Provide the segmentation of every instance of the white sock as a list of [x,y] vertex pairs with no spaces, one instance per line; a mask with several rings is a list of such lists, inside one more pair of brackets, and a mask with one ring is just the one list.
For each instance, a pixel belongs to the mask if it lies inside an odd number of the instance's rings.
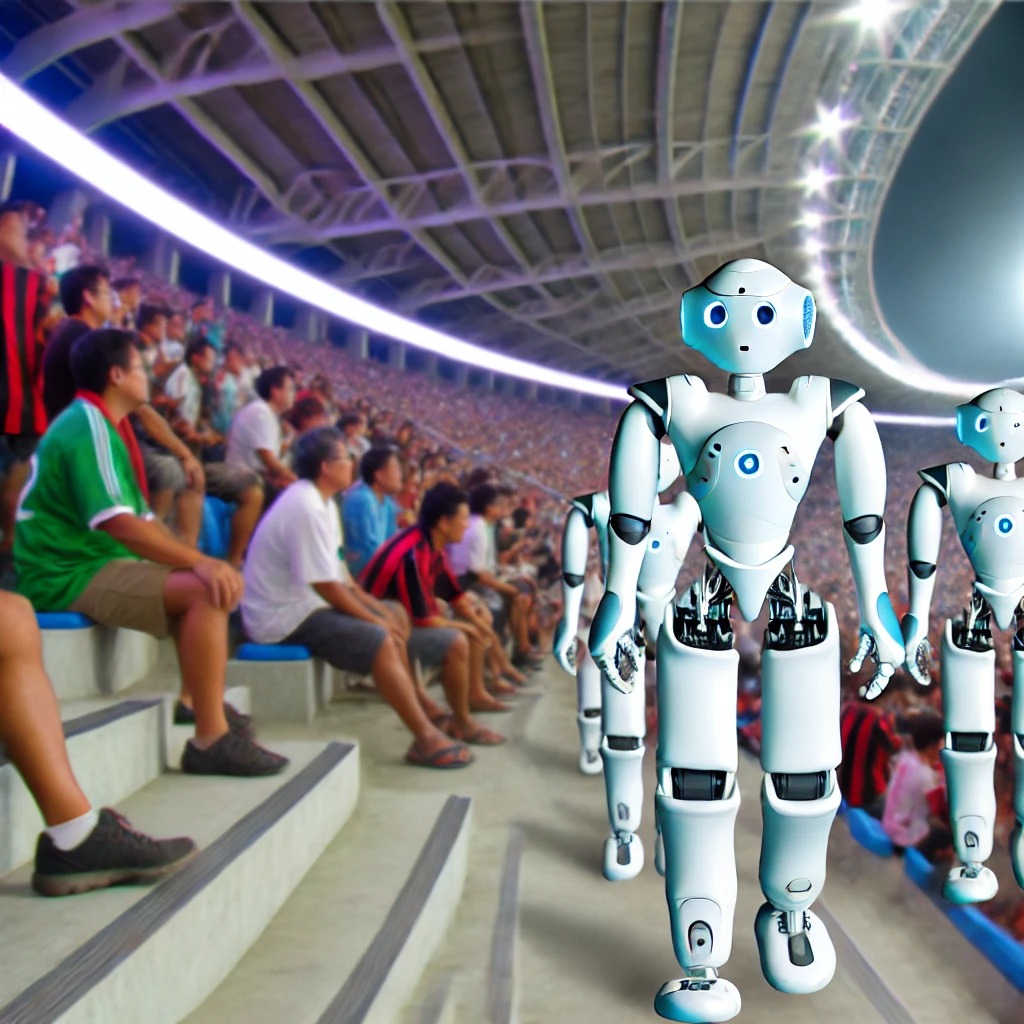
[[79,845],[89,836],[98,823],[99,815],[96,810],[91,809],[84,814],[64,823],[46,828],[45,831],[60,850],[70,850]]

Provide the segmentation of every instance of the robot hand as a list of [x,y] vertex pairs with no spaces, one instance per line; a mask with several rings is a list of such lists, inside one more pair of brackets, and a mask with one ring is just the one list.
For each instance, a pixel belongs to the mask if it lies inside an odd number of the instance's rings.
[[577,638],[574,632],[570,630],[564,618],[559,620],[554,635],[553,654],[560,667],[570,675],[576,676]]
[[606,592],[602,598],[591,627],[589,648],[595,662],[616,689],[627,694],[633,691],[640,666],[644,644],[642,628],[636,629],[636,615],[635,598],[631,601],[623,601],[614,593]]
[[916,682],[923,686],[931,685],[931,668],[933,652],[925,630],[914,615],[908,614],[903,617],[901,625],[904,641],[905,652],[904,668]]
[[883,692],[894,672],[899,659],[894,662],[883,660],[876,637],[870,630],[862,627],[858,649],[849,664],[850,670],[855,673],[859,671],[866,658],[871,657],[875,663],[875,672],[867,685],[860,687],[859,694],[869,700],[873,700]]

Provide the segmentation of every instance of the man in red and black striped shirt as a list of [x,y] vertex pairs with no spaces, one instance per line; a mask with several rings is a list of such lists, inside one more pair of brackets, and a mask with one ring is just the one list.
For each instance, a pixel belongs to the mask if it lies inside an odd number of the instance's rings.
[[[470,600],[456,580],[448,564],[444,549],[446,544],[459,542],[465,532],[469,519],[468,497],[464,491],[450,483],[438,483],[423,495],[418,524],[394,535],[375,552],[361,574],[361,583],[375,598],[397,600],[408,611],[414,627],[425,629],[458,630],[469,643],[452,644],[442,666],[442,672],[449,672],[467,681],[471,711],[497,711],[511,709],[491,695],[484,686],[484,653],[490,640],[484,630],[472,620],[475,616]],[[437,598],[447,601],[455,611],[465,612],[466,618],[449,618],[442,614]],[[468,734],[455,737],[474,743]]]
[[851,699],[842,708],[840,721],[843,758],[837,772],[840,791],[851,807],[860,807],[880,819],[890,776],[893,756],[901,747],[892,716],[878,706],[860,699]]
[[0,558],[9,558],[13,542],[14,518],[18,496],[28,476],[28,462],[47,423],[42,397],[42,367],[43,341],[41,327],[48,305],[46,278],[29,267],[28,232],[35,209],[34,204],[25,202],[0,203],[0,468],[6,475],[0,500],[0,528],[4,532],[0,547]]

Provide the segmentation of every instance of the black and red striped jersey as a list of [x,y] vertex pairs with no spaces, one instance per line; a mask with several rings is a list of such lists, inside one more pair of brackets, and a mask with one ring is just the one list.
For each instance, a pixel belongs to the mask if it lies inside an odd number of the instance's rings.
[[7,435],[41,435],[46,429],[47,419],[42,399],[42,369],[43,343],[41,327],[47,308],[45,278],[35,271],[0,262],[0,433]]

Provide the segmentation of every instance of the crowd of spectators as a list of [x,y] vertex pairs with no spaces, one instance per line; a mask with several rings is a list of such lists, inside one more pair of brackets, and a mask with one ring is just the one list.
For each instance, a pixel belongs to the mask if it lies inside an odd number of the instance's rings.
[[[30,203],[0,207],[0,296],[19,296],[17,330],[27,342],[16,376],[6,367],[0,405],[4,419],[1,559],[9,568],[17,508],[36,440],[83,387],[70,371],[75,344],[105,325],[132,329],[140,361],[130,354],[91,387],[131,388],[134,377],[146,377],[145,397],[131,408],[143,486],[139,494],[121,495],[136,519],[148,509],[169,527],[168,538],[193,554],[174,556],[195,580],[191,585],[222,618],[243,588],[242,621],[255,640],[303,642],[346,671],[368,675],[414,736],[407,757],[413,763],[456,768],[472,760],[464,741],[501,742],[471,715],[505,706],[548,643],[557,614],[560,534],[569,496],[602,488],[617,414],[563,409],[399,369],[327,344],[310,345],[289,332],[148,275],[129,260],[104,260],[89,252],[76,222],[57,238],[47,234]],[[912,799],[901,782],[901,806],[915,808],[914,825],[890,823],[900,845],[920,845],[937,861],[949,853],[936,829],[941,772],[930,740],[941,704],[938,684],[925,691],[898,676],[884,698],[870,706],[856,698],[858,680],[844,677],[844,791],[883,819],[893,774],[918,786]],[[823,445],[793,530],[799,578],[836,606],[846,659],[856,648],[859,616],[844,547],[831,446]],[[921,467],[975,459],[948,430],[882,427],[887,464],[887,574],[898,615],[907,605],[905,520]],[[938,647],[943,621],[961,613],[972,589],[970,568],[947,516],[930,639]],[[211,597],[196,548],[207,494],[234,506],[222,588]],[[196,720],[198,734],[223,729],[253,747],[250,722],[225,705],[212,728],[204,680],[190,680],[185,661],[178,720]],[[1002,713],[997,733],[998,839],[1004,843],[1013,822],[1008,720]],[[745,630],[748,685],[742,688],[746,741],[757,747],[757,630]],[[307,566],[285,619],[263,612],[297,579],[281,565]],[[415,669],[415,662],[439,668],[448,709],[428,696]],[[1024,901],[1005,898],[996,908],[1002,922],[1024,937]],[[1009,678],[1008,645],[998,644],[999,701],[1006,706]],[[688,583],[701,571],[703,557],[694,544],[680,578]],[[80,520],[151,561],[155,556],[89,519]],[[90,420],[120,437],[98,405]],[[0,649],[0,702],[4,701],[5,652]],[[23,614],[23,606],[0,605],[3,615]],[[17,561],[32,579],[32,555]],[[423,495],[436,499],[423,522]],[[79,603],[102,621],[104,608]],[[436,552],[450,543],[448,560],[440,564]],[[302,515],[310,529],[288,529]],[[16,717],[0,716],[8,734]],[[179,859],[192,847],[169,847]]]

